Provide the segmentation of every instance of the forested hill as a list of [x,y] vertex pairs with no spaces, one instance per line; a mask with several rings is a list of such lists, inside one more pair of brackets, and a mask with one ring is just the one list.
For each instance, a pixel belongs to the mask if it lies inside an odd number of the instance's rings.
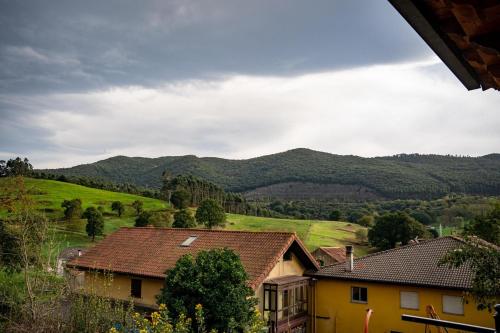
[[173,174],[190,174],[208,180],[228,190],[238,192],[247,192],[249,196],[302,197],[339,197],[344,199],[395,198],[430,198],[439,197],[451,192],[484,195],[500,195],[500,154],[492,154],[481,157],[461,157],[434,155],[405,154],[388,157],[365,158],[354,156],[335,155],[306,149],[295,149],[281,153],[244,160],[231,160],[211,157],[201,158],[191,155],[184,156],[152,158],[118,156],[90,164],[81,165],[70,168],[46,170],[41,171],[68,176],[84,176],[102,179],[118,183],[130,183],[144,187],[157,188],[161,187],[161,175],[166,170]]

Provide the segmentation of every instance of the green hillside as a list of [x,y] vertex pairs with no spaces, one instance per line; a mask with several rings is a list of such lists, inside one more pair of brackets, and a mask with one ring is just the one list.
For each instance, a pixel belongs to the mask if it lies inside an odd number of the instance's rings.
[[[85,187],[78,185],[51,180],[25,178],[25,184],[29,192],[32,196],[38,209],[46,214],[50,218],[56,219],[63,216],[63,210],[60,205],[64,200],[68,200],[78,198],[82,200],[82,208],[84,209],[89,206],[102,206],[109,213],[112,201],[120,201],[125,205],[127,210],[132,210],[130,205],[133,201],[138,200],[144,201],[144,210],[161,210],[169,207],[166,202],[154,199],[123,193],[113,192]],[[0,178],[0,191],[4,191],[9,178]]]
[[[86,220],[78,220],[71,223],[63,220],[63,211],[60,206],[64,199],[81,198],[84,208],[92,205],[104,207],[105,226],[104,233],[109,234],[123,226],[133,226],[135,218],[133,210],[129,205],[136,200],[143,200],[145,210],[164,211],[169,209],[168,204],[164,201],[133,195],[100,190],[58,181],[25,178],[25,183],[40,212],[44,212],[52,222],[55,239],[60,249],[72,246],[91,246],[92,243],[85,233]],[[228,214],[228,222],[226,226],[227,230],[272,231],[283,231],[296,232],[305,243],[308,248],[312,250],[320,246],[342,246],[351,242],[355,242],[354,232],[362,227],[343,222],[283,219],[278,219]],[[120,201],[125,204],[127,208],[125,213],[121,218],[109,209],[113,201]],[[0,177],[0,193],[5,193],[9,179]],[[356,246],[356,254],[361,255],[367,252],[367,248],[362,246]],[[9,214],[5,211],[0,211],[0,216],[5,216]]]
[[356,245],[355,232],[364,228],[356,224],[352,224],[344,222],[334,221],[301,220],[291,219],[280,219],[260,217],[232,214],[228,214],[226,229],[231,230],[268,231],[284,231],[295,232],[311,251],[319,247],[326,246],[344,246],[348,244],[355,244],[355,252],[357,256],[365,255],[368,251],[367,246]]
[[[239,192],[251,191],[252,196],[292,198],[297,192],[302,197],[327,199],[330,194],[335,198],[355,200],[376,199],[399,199],[410,198],[421,199],[438,198],[450,193],[459,193],[481,195],[500,195],[500,154],[494,154],[478,157],[461,157],[434,155],[400,155],[389,157],[365,158],[354,156],[335,155],[306,149],[295,149],[286,152],[244,160],[230,160],[218,158],[199,158],[193,155],[173,157],[147,158],[118,156],[94,163],[64,169],[44,170],[40,171],[69,176],[86,176],[119,183],[130,183],[144,187],[157,188],[161,187],[161,175],[165,170],[174,175],[181,174],[190,174],[212,182],[230,191]],[[286,184],[277,189],[276,184]],[[331,185],[319,187],[314,184]]]

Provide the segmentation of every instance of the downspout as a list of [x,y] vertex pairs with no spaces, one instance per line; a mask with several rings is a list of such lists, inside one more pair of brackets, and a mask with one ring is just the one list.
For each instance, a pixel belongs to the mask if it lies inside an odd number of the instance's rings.
[[317,312],[316,306],[317,302],[316,301],[317,294],[316,289],[317,279],[315,279],[313,278],[314,298],[313,315],[313,333],[316,333],[316,323],[317,315],[316,310]]
[[367,314],[366,312],[365,320],[364,333],[369,333],[369,324],[370,318],[372,314],[373,310],[371,309],[367,309]]

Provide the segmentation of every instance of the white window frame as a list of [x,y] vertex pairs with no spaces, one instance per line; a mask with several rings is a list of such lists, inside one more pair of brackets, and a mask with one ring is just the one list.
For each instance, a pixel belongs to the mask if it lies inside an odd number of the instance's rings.
[[[462,296],[450,295],[442,295],[442,307],[443,313],[454,315],[464,315],[465,310],[464,307],[464,300]],[[450,306],[446,306],[445,303],[447,299],[450,300],[455,299],[460,299],[461,301],[461,311],[453,311],[451,308],[450,310]]]
[[[368,289],[367,287],[355,286],[351,286],[351,301],[352,303],[356,303],[367,304],[368,302]],[[366,289],[366,301],[358,300],[356,300],[353,298],[354,294],[354,288],[359,288],[359,295],[361,295],[361,289]]]
[[[419,298],[419,293],[415,291],[400,291],[400,308],[404,309],[419,310],[420,303]],[[407,304],[403,304],[403,296],[405,295],[412,296],[416,298],[416,306],[409,305]]]

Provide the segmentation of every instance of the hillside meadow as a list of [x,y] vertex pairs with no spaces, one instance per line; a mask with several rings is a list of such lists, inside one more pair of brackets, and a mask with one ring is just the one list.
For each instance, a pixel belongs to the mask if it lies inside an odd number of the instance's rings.
[[[91,246],[92,242],[85,232],[86,220],[82,219],[70,222],[63,220],[63,210],[60,204],[65,200],[77,198],[82,199],[82,208],[93,206],[102,206],[105,220],[104,229],[104,235],[108,235],[119,228],[133,226],[135,221],[135,213],[130,204],[136,200],[144,201],[144,209],[157,212],[171,211],[169,204],[164,201],[128,194],[95,189],[73,184],[51,180],[24,178],[25,185],[34,201],[36,209],[52,221],[52,229],[55,242],[59,250],[68,247],[78,246],[85,247]],[[225,229],[230,230],[263,231],[279,231],[296,232],[311,251],[321,246],[343,246],[347,244],[356,242],[354,234],[361,226],[344,222],[269,218],[232,214],[227,214],[227,223]],[[125,213],[120,217],[110,210],[112,201],[121,201],[126,207]],[[0,177],[0,193],[5,193],[8,189],[10,179]],[[366,254],[368,250],[366,246],[355,246],[357,256]],[[1,210],[0,216],[5,218],[9,213],[5,210]],[[98,240],[103,238],[98,236]]]

